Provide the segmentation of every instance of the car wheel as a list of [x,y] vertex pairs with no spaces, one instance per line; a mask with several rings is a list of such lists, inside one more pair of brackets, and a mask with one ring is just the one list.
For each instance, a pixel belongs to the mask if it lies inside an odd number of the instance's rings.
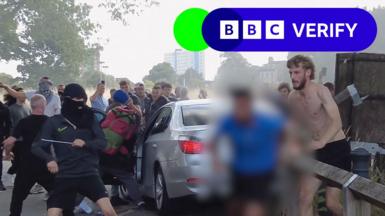
[[158,168],[155,173],[154,178],[154,195],[156,208],[160,216],[161,215],[170,215],[171,211],[171,201],[168,197],[167,189],[162,171]]

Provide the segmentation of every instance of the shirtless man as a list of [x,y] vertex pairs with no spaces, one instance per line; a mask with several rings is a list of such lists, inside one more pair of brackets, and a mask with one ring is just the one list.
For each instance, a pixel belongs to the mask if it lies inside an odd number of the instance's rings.
[[[309,148],[314,151],[316,159],[320,161],[340,168],[345,170],[350,171],[351,167],[350,147],[342,130],[342,124],[338,108],[332,97],[330,92],[327,87],[313,82],[315,69],[314,65],[311,59],[305,56],[297,55],[288,60],[287,64],[294,89],[289,96],[289,103],[297,114],[311,131],[312,139]],[[312,203],[315,195],[321,184],[320,180],[313,176],[306,176],[301,180],[300,197],[300,216],[309,216],[313,215]],[[340,189],[327,185],[326,190],[326,207],[335,215],[342,215],[343,209],[340,203]]]

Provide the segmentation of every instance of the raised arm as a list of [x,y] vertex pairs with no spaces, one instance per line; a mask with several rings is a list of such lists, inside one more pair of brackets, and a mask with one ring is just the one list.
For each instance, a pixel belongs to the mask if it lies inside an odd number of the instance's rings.
[[9,85],[6,85],[0,82],[0,88],[4,88],[7,92],[7,93],[13,97],[17,98],[18,99],[21,101],[25,101],[27,97],[26,98],[26,94],[22,91],[16,91],[8,86]]
[[98,96],[99,92],[99,89],[101,84],[98,84],[96,87],[96,89],[94,93],[90,98],[91,103],[92,102],[95,101],[97,96]]

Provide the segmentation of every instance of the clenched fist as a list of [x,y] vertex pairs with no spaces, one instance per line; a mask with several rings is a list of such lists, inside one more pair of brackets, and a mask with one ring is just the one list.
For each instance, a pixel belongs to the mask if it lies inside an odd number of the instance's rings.
[[75,139],[73,142],[72,146],[74,147],[81,148],[85,146],[85,141],[81,139]]
[[59,170],[59,169],[58,165],[56,161],[51,161],[47,163],[47,167],[49,172],[53,174],[56,174]]

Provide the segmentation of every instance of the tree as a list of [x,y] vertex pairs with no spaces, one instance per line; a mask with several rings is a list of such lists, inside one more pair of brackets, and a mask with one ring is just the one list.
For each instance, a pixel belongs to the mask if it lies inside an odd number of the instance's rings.
[[89,19],[89,14],[91,7],[85,4],[75,4],[75,0],[0,0],[0,58],[7,61],[12,60],[18,60],[22,63],[16,68],[21,75],[22,80],[26,86],[35,86],[38,79],[42,76],[48,76],[55,82],[61,82],[59,83],[74,81],[79,77],[79,70],[85,56],[87,47],[86,40],[95,32],[97,28]]
[[17,80],[10,75],[5,73],[0,73],[0,78],[1,82],[11,85],[12,85],[16,84]]
[[166,82],[170,82],[168,83],[175,84],[176,82],[177,76],[175,71],[171,65],[168,63],[164,62],[156,65],[149,71],[149,75],[147,75],[143,78],[143,82],[144,81],[148,80],[153,82],[153,83],[165,81]]
[[125,25],[129,24],[128,23],[128,19],[127,15],[128,15],[132,14],[137,15],[141,14],[144,10],[145,8],[153,6],[159,5],[159,2],[154,0],[140,0],[142,1],[134,0],[99,0],[100,2],[99,7],[103,7],[106,8],[111,15],[112,20],[120,21]]
[[252,66],[240,53],[236,53],[228,52],[229,53],[224,53],[220,56],[225,59],[222,61],[215,79],[220,91],[225,90],[222,88],[227,88],[243,86],[251,86],[256,84],[256,75],[255,71]]
[[179,76],[178,77],[178,84],[181,86],[185,86],[189,88],[198,88],[203,86],[204,84],[204,80],[201,74],[200,74],[195,70],[192,68],[188,68],[185,73]]

